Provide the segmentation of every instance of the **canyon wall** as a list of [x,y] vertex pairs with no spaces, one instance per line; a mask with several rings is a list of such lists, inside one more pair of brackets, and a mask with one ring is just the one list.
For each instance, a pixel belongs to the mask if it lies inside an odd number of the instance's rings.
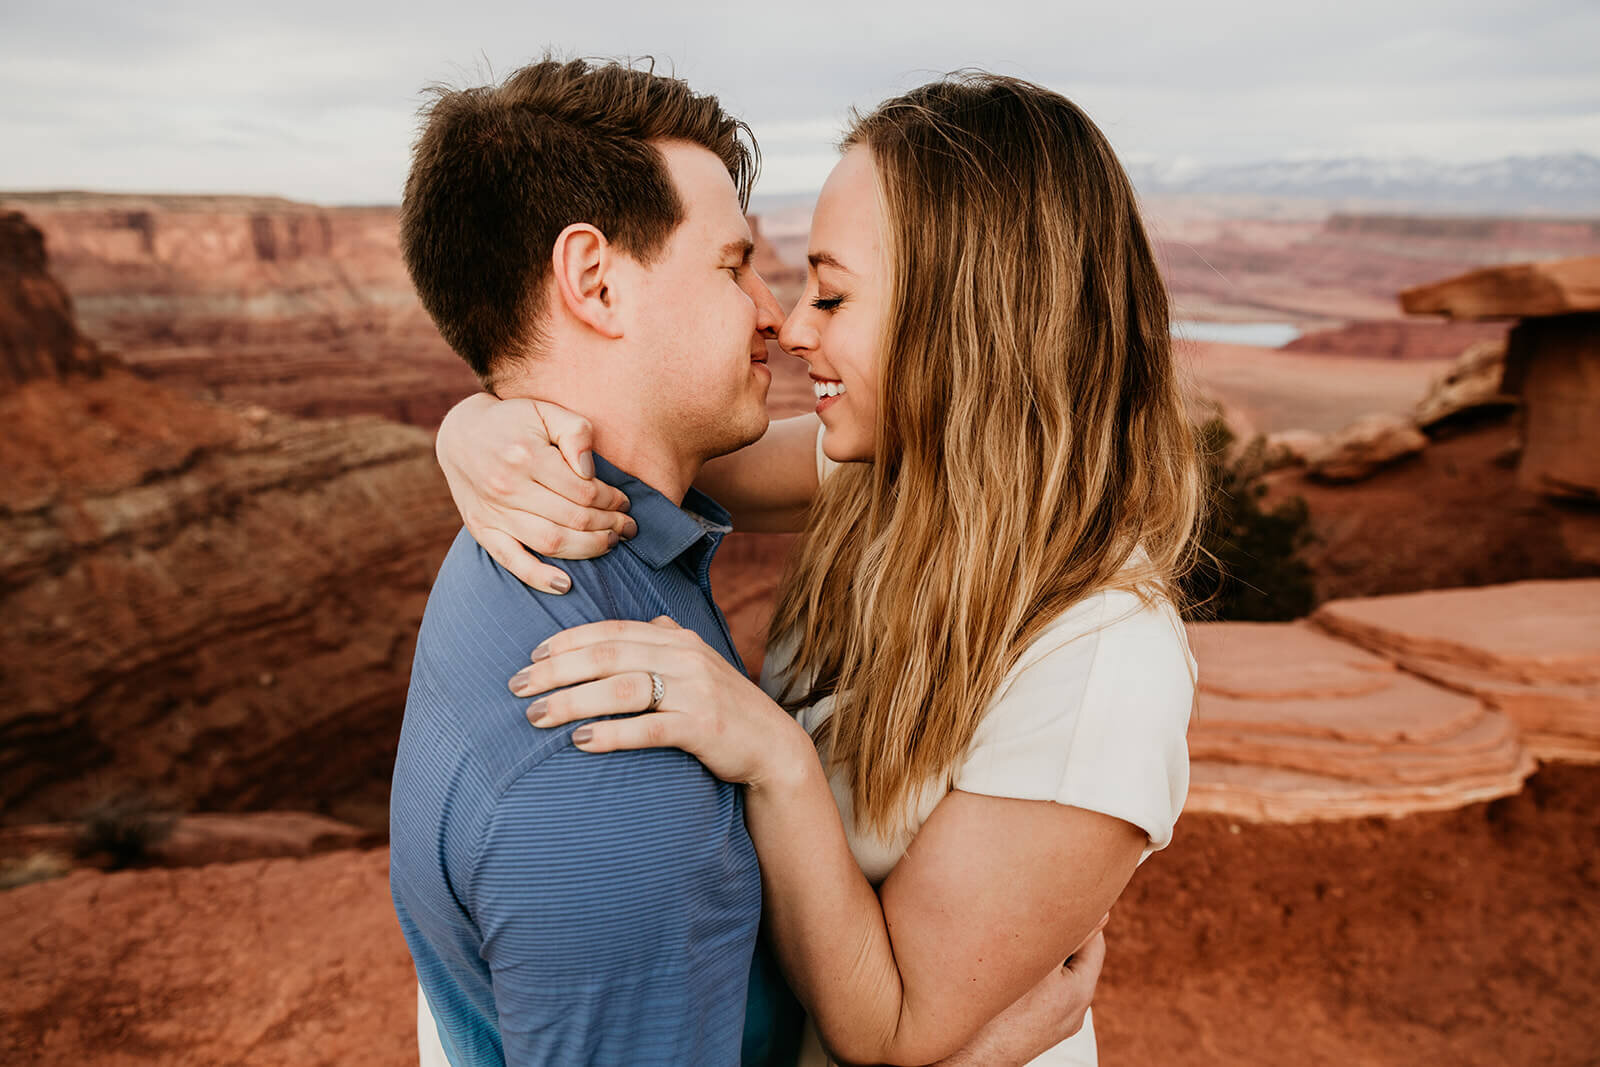
[[0,820],[11,823],[75,817],[90,807],[132,799],[178,810],[276,807],[333,811],[368,825],[381,824],[416,628],[438,563],[458,525],[425,431],[368,417],[304,421],[253,408],[214,404],[120,368],[74,327],[68,295],[46,271],[40,231],[14,212],[0,216],[0,337],[6,374],[0,400],[0,632]]
[[[41,193],[0,195],[0,206],[21,207],[45,235],[53,271],[72,295],[83,332],[119,355],[140,376],[204,395],[303,416],[372,414],[431,428],[456,400],[478,388],[476,378],[440,337],[414,294],[399,251],[397,209],[391,206],[325,208],[274,198]],[[780,260],[755,219],[756,263],[788,307],[804,285],[805,269]]]

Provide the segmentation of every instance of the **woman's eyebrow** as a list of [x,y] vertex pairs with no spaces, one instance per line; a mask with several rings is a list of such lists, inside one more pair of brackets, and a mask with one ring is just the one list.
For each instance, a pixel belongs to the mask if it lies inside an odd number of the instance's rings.
[[813,268],[827,266],[848,274],[854,274],[837,257],[826,251],[809,253],[808,260]]

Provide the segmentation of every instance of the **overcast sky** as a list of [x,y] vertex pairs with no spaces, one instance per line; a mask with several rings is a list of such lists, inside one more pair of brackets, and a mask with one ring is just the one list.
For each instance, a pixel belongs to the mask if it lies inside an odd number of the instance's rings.
[[481,85],[551,48],[570,55],[654,55],[702,91],[713,92],[755,128],[765,159],[759,194],[814,191],[833,160],[832,144],[849,106],[866,107],[951,68],[976,66],[1027,77],[1068,94],[1094,115],[1126,160],[1208,164],[1347,155],[1417,155],[1460,162],[1543,152],[1600,151],[1600,3],[1595,0],[1337,0],[1178,0],[1156,3],[889,2],[729,4],[575,0],[548,2],[226,2],[0,0],[0,188],[272,193],[326,203],[395,202],[402,186],[421,88],[432,80]]

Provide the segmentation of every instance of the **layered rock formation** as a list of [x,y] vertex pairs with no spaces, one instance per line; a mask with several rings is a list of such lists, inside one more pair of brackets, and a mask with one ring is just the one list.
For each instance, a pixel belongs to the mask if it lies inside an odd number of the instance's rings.
[[1503,712],[1521,726],[1526,746],[1537,757],[1600,761],[1600,580],[1570,580],[1557,582],[1522,582],[1486,588],[1438,590],[1402,596],[1341,600],[1322,605],[1312,619],[1326,630],[1386,657],[1409,672],[1442,687],[1469,695]]
[[[1526,260],[1600,255],[1600,225],[1592,220],[1526,220],[1344,215],[1315,219],[1222,217],[1198,204],[1163,201],[1151,209],[1151,229],[1179,317],[1241,321],[1289,320],[1314,329],[1399,319],[1392,295],[1399,290],[1471,268]],[[1354,353],[1373,357],[1392,353],[1395,338],[1362,326],[1376,348]],[[1478,336],[1435,353],[1449,357]],[[1351,351],[1336,343],[1325,351]]]
[[[8,257],[0,292],[0,327],[11,377],[0,402],[0,637],[8,652],[0,673],[0,809],[7,824],[73,817],[98,802],[132,797],[178,810],[274,807],[333,810],[371,826],[383,823],[390,760],[398,729],[416,628],[436,566],[458,524],[425,431],[368,418],[306,421],[207,403],[113,367],[96,379],[77,372],[100,359],[73,327],[64,295],[42,268],[37,232],[15,215],[0,220],[0,248],[25,250]],[[46,339],[37,357],[20,358],[10,338]]]
[[1190,626],[1191,645],[1200,664],[1199,695],[1190,733],[1192,771],[1189,810],[1214,812],[1257,821],[1293,822],[1446,809],[1517,792],[1535,764],[1520,742],[1515,723],[1476,698],[1424,682],[1398,669],[1395,663],[1300,623],[1200,623]]
[[[23,208],[50,242],[53,269],[75,299],[81,327],[90,337],[115,349],[141,376],[221,399],[303,416],[368,413],[432,428],[455,401],[479,387],[467,367],[445,344],[416,299],[399,251],[397,210],[392,207],[325,208],[273,198],[75,194],[7,194],[4,200]],[[757,264],[788,306],[804,286],[805,268],[782,262],[755,222]]]
[[1472,345],[1461,353],[1447,371],[1434,382],[1415,408],[1414,417],[1419,428],[1429,432],[1447,422],[1489,413],[1508,411],[1517,406],[1517,398],[1502,389],[1506,354],[1504,342],[1486,341]]
[[1390,414],[1366,415],[1326,438],[1306,453],[1305,459],[1309,475],[1324,482],[1350,482],[1364,479],[1379,469],[1421,452],[1429,442],[1409,417]]
[[1407,311],[1418,314],[1438,314],[1457,320],[1520,318],[1508,337],[1503,391],[1520,396],[1524,406],[1521,478],[1526,486],[1548,495],[1592,502],[1600,501],[1600,426],[1595,417],[1600,410],[1600,255],[1563,260],[1512,265],[1476,271],[1402,292],[1400,301]]
[[217,398],[299,415],[371,413],[419,425],[434,425],[453,402],[476,388],[475,378],[443,342],[417,302],[399,254],[396,213],[394,208],[321,208],[272,198],[119,196],[80,194],[7,195],[46,233],[55,272],[75,298],[82,328],[92,338],[115,349],[141,376]]
[[1516,468],[1521,451],[1515,426],[1507,420],[1487,419],[1461,426],[1450,426],[1418,455],[1354,483],[1330,484],[1310,479],[1303,468],[1287,467],[1265,475],[1268,506],[1297,496],[1307,504],[1315,540],[1300,553],[1313,570],[1318,599],[1394,594],[1439,588],[1496,584],[1525,580],[1600,576],[1600,515],[1592,508],[1551,499],[1520,484]]
[[1506,331],[1504,326],[1486,323],[1435,323],[1400,320],[1355,321],[1343,326],[1309,331],[1281,347],[1284,351],[1405,360],[1451,359],[1474,344],[1503,342]]

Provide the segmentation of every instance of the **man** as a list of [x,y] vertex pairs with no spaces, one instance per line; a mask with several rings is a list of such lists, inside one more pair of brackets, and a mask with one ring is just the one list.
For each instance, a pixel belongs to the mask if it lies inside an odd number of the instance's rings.
[[718,781],[690,756],[671,750],[592,756],[572,747],[569,730],[533,732],[505,680],[546,637],[580,622],[670,616],[739,664],[726,624],[711,598],[707,570],[729,518],[689,486],[704,461],[757,440],[767,427],[765,351],[783,313],[750,264],[753,240],[742,210],[755,167],[746,129],[681,82],[616,65],[538,62],[496,86],[437,95],[416,148],[402,212],[402,249],[420,297],[447,340],[496,394],[553,401],[593,423],[595,473],[627,493],[638,534],[614,552],[566,565],[571,590],[559,598],[535,592],[500,567],[463,531],[440,570],[420,632],[393,785],[391,882],[394,904],[444,1049],[452,1064],[725,1064],[737,1062],[760,909],[760,876],[737,789]]

